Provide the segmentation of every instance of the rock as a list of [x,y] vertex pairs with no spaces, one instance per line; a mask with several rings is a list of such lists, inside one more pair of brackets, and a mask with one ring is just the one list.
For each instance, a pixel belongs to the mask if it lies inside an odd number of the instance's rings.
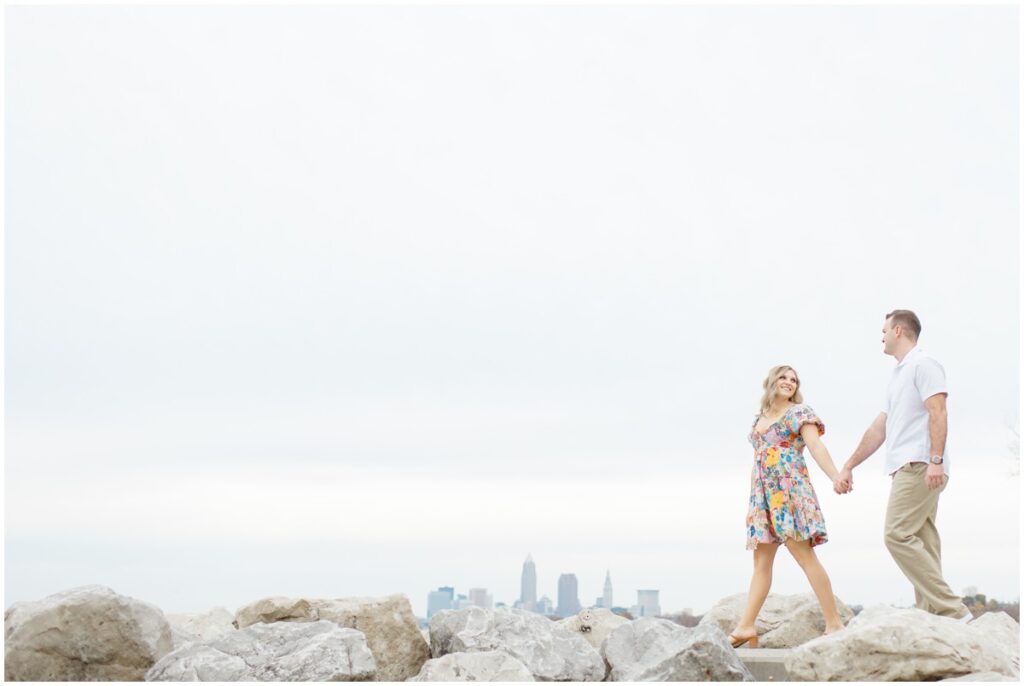
[[363,681],[372,679],[376,669],[374,658],[362,633],[353,629],[343,628],[332,622],[318,622],[257,624],[210,639],[190,643],[166,655],[146,673],[146,681]]
[[281,621],[315,621],[319,619],[317,610],[307,599],[295,599],[283,597],[272,597],[256,601],[239,609],[236,613],[233,625],[239,629],[258,623],[269,623]]
[[341,626],[356,629],[364,633],[370,648],[377,660],[379,666],[376,679],[382,681],[403,681],[417,674],[423,665],[430,657],[430,649],[420,630],[409,600],[403,595],[397,594],[378,599],[368,598],[351,598],[335,600],[319,607],[319,617],[335,622]]
[[1001,612],[987,612],[969,622],[968,626],[975,628],[985,634],[1002,648],[1017,674],[1019,674],[1020,654],[1020,626],[1008,613]]
[[588,623],[591,631],[582,631],[582,624],[579,615],[563,618],[555,623],[571,632],[578,633],[592,645],[595,649],[599,649],[603,641],[612,631],[620,626],[629,622],[627,618],[614,614],[610,609],[600,608],[587,609],[592,617]]
[[[766,648],[792,648],[823,635],[825,624],[819,603],[813,593],[791,595],[769,594],[760,612],[756,622],[760,646]],[[744,609],[747,599],[747,593],[740,593],[723,598],[702,617],[700,624],[715,624],[727,634],[735,628]],[[854,617],[853,611],[839,599],[835,598],[838,612],[844,624]]]
[[121,595],[104,586],[90,585],[67,590],[37,601],[16,603],[5,612],[5,681],[141,681],[149,668],[173,648],[171,629],[161,610],[154,605]]
[[380,598],[305,599],[271,598],[258,601],[242,608],[236,614],[235,625],[241,628],[260,622],[306,622],[320,620],[332,621],[342,627],[355,629],[363,633],[378,665],[376,679],[382,681],[403,681],[417,674],[422,666],[430,657],[430,649],[420,630],[408,599],[403,595],[398,594]]
[[652,617],[646,617],[625,624],[612,631],[602,645],[601,653],[610,667],[609,681],[754,681],[752,675],[729,644],[726,635],[714,625],[703,625],[693,628],[682,627],[668,620]]
[[533,675],[522,662],[503,651],[461,652],[451,653],[439,658],[428,660],[423,666],[419,674],[407,681],[534,681]]
[[171,628],[175,649],[181,647],[187,643],[199,640],[207,640],[228,632],[234,631],[233,621],[234,615],[224,607],[217,607],[205,613],[185,614],[166,614],[165,616]]
[[987,635],[984,630],[950,618],[940,617],[918,609],[898,609],[886,606],[877,606],[866,609],[849,622],[845,630],[832,635],[820,637],[793,649],[786,661],[786,668],[793,681],[932,681],[974,673],[994,671],[1012,677],[1017,677],[1017,669],[998,640]]
[[527,667],[536,680],[551,681],[601,681],[605,678],[606,666],[600,655],[580,634],[571,632],[538,614],[517,609],[503,608],[490,610],[472,607],[460,610],[441,610],[432,617],[430,627],[432,653],[436,658],[459,652],[482,652],[502,650],[519,660]]
[[1019,680],[1005,676],[996,672],[982,672],[980,673],[974,673],[963,676],[940,680],[944,682],[973,681],[996,682],[1016,682]]

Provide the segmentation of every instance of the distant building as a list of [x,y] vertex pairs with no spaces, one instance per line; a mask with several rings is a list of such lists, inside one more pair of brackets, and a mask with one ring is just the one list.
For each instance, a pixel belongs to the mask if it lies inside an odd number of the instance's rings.
[[545,595],[540,598],[537,602],[535,612],[546,616],[553,614],[553,607],[551,599]]
[[638,590],[638,598],[637,605],[630,608],[630,612],[635,618],[656,616],[661,614],[659,602],[659,590]]
[[453,609],[459,610],[464,609],[473,606],[473,605],[467,597],[467,596],[463,594],[459,594],[453,601]]
[[578,582],[575,574],[563,574],[559,577],[558,586],[558,606],[555,611],[555,614],[562,617],[567,617],[579,613],[581,609],[580,603],[578,597]]
[[604,608],[603,599],[602,597],[597,597],[593,606],[595,608]]
[[602,607],[611,608],[613,605],[613,594],[612,583],[610,577],[610,570],[606,570],[606,578],[604,584],[601,608]]
[[521,595],[519,601],[521,608],[526,610],[533,611],[537,603],[536,590],[536,568],[531,554],[528,555],[523,565],[521,577]]
[[453,587],[439,587],[437,591],[433,591],[428,594],[427,615],[427,619],[431,618],[435,613],[441,610],[448,610],[453,609],[454,591]]
[[469,604],[475,606],[485,609],[493,609],[493,598],[487,591],[485,588],[473,588],[469,590]]

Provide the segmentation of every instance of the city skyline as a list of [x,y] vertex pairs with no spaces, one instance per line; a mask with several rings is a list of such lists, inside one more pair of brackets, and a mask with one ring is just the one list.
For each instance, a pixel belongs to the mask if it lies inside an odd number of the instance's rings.
[[585,608],[600,608],[624,610],[636,617],[660,615],[659,590],[637,589],[637,603],[629,607],[618,607],[613,604],[614,594],[610,569],[606,569],[602,596],[598,597],[593,604],[584,604],[579,600],[578,579],[574,572],[560,573],[558,580],[558,604],[553,608],[549,598],[545,593],[538,602],[536,565],[532,553],[528,553],[522,567],[520,597],[511,606],[503,601],[496,602],[485,586],[469,588],[468,594],[460,594],[451,586],[444,586],[428,593],[426,621],[441,610],[475,607],[486,609],[510,607],[552,616],[565,617],[576,614]]

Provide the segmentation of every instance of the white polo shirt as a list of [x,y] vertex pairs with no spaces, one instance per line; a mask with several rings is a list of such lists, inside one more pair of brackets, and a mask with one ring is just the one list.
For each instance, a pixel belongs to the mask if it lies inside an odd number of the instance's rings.
[[[928,425],[929,415],[923,401],[938,393],[947,393],[944,368],[936,361],[915,345],[894,369],[888,388],[886,407],[886,444],[887,448],[886,473],[891,475],[910,462],[929,462],[932,453]],[[943,456],[944,474],[949,475],[949,455],[947,449]]]

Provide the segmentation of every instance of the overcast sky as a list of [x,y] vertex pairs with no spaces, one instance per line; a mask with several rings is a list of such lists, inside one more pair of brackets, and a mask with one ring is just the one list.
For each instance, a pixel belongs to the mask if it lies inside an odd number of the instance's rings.
[[[1000,599],[1019,597],[1019,480],[1009,443],[1019,410],[1018,11],[1016,7],[356,6],[12,7],[6,8],[6,311],[5,606],[85,583],[102,583],[175,612],[238,606],[267,595],[365,596],[405,593],[421,616],[431,588],[481,586],[511,605],[527,552],[537,561],[538,591],[556,599],[558,574],[576,572],[584,605],[594,602],[610,568],[618,605],[634,604],[637,588],[661,589],[662,609],[704,611],[724,595],[746,590],[751,566],[743,529],[753,452],[746,439],[767,369],[782,362],[797,367],[806,401],[825,419],[825,444],[840,464],[879,411],[894,361],[880,352],[883,314],[911,307],[924,322],[921,346],[944,364],[949,382],[951,480],[939,506],[944,572],[956,592],[969,585]],[[913,591],[881,544],[888,480],[881,451],[856,471],[854,494],[836,497],[822,471],[810,465],[832,540],[819,550],[838,596],[849,603],[913,603]],[[810,592],[798,566],[780,556],[774,591]]]

